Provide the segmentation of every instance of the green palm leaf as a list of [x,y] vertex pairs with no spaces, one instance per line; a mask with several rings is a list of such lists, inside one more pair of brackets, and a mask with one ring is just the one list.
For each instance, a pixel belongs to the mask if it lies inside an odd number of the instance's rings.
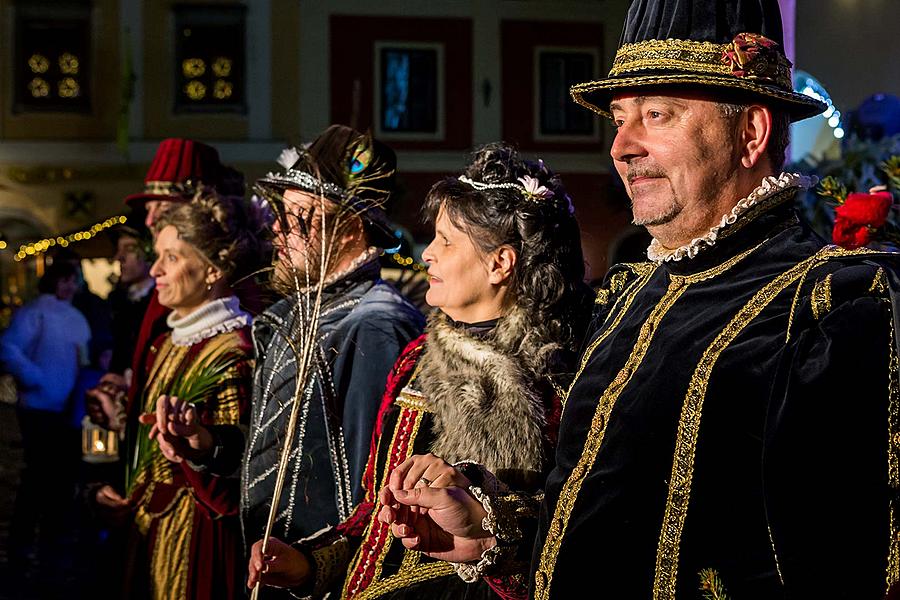
[[[164,394],[181,399],[196,407],[202,406],[215,392],[221,385],[228,370],[238,363],[244,356],[235,352],[226,352],[213,356],[208,356],[198,367],[180,369]],[[136,442],[131,446],[135,449],[127,465],[126,482],[126,491],[131,494],[138,474],[150,464],[153,455],[152,446],[155,442],[148,437],[152,425],[138,424]]]

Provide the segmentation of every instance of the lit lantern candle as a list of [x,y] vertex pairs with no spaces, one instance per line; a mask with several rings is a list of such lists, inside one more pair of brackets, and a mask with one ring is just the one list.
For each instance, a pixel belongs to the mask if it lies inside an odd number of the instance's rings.
[[86,416],[82,421],[82,445],[83,461],[91,463],[103,463],[116,461],[118,457],[118,450],[119,442],[117,433],[95,424]]

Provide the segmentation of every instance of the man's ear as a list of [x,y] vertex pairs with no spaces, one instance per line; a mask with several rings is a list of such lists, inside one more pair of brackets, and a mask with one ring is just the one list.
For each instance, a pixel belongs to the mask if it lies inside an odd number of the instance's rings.
[[489,266],[489,283],[496,285],[501,285],[508,282],[512,277],[517,261],[517,256],[515,251],[509,246],[502,246],[491,253]]
[[752,105],[745,111],[742,121],[742,130],[741,165],[748,169],[755,167],[764,157],[769,146],[773,124],[772,113],[768,107],[761,105]]

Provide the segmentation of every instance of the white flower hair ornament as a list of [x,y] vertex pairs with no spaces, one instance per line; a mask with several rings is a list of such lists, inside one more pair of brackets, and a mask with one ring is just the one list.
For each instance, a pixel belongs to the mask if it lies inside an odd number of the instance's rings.
[[530,199],[552,199],[554,195],[553,191],[542,185],[538,179],[528,175],[526,175],[517,179],[521,183],[524,190],[524,194]]

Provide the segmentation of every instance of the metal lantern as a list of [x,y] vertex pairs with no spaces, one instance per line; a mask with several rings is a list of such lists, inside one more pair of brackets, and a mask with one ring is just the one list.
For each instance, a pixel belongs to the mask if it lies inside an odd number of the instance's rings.
[[82,458],[85,462],[94,463],[105,463],[117,461],[119,456],[118,450],[119,441],[117,432],[109,430],[90,421],[89,417],[85,416],[82,421]]

